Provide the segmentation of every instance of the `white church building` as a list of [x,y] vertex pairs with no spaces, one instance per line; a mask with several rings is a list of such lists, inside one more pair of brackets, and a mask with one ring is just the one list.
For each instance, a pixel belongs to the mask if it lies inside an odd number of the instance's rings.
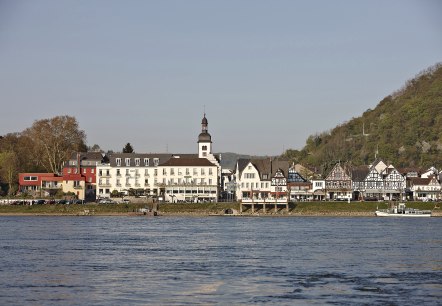
[[212,152],[212,140],[208,130],[208,121],[205,114],[202,120],[202,130],[198,137],[198,154],[151,154],[121,153],[109,154],[109,163],[97,165],[97,197],[110,197],[113,192],[128,194],[132,191],[140,195],[153,197],[168,202],[214,202],[218,201],[221,169],[219,161]]

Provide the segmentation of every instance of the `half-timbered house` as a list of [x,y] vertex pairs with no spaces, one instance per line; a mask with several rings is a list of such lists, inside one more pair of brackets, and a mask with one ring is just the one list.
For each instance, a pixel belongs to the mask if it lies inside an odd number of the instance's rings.
[[352,197],[352,181],[351,176],[348,171],[346,167],[341,166],[341,164],[337,163],[325,179],[326,190],[327,198],[331,200],[346,200]]
[[383,190],[384,200],[403,199],[405,195],[406,181],[405,177],[401,175],[401,173],[390,164],[381,174],[384,181],[384,188]]
[[287,187],[290,199],[293,201],[308,200],[313,198],[312,186],[311,182],[308,182],[296,169],[293,164],[288,170]]

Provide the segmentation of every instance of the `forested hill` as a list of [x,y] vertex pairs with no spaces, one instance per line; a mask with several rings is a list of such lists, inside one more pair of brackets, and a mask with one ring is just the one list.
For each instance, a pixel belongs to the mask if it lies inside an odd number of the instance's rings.
[[374,160],[376,152],[378,157],[398,167],[425,167],[434,166],[442,169],[442,62],[420,73],[413,79],[407,82],[403,88],[383,99],[374,110],[369,109],[360,116],[321,134],[311,136],[307,139],[305,147],[301,150],[288,150],[283,154],[297,162],[321,169],[325,174],[336,161],[349,162],[355,165],[368,164]]

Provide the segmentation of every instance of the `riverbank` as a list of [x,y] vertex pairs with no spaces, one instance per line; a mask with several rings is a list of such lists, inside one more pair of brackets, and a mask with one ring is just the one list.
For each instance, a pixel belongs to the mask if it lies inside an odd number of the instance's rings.
[[[143,208],[156,209],[161,216],[209,216],[224,215],[225,210],[230,210],[234,212],[240,212],[240,204],[235,202],[233,203],[186,203],[136,204],[132,203],[126,204],[98,204],[94,203],[82,204],[73,204],[67,205],[63,204],[53,205],[48,204],[27,206],[19,205],[0,205],[0,216],[26,215],[35,216],[82,216],[86,215],[101,216],[137,216],[136,212]],[[377,208],[387,208],[387,203],[369,202],[299,202],[289,204],[289,212],[285,209],[280,209],[276,212],[272,209],[265,212],[262,210],[256,210],[252,213],[250,209],[243,211],[242,216],[267,216],[272,217],[283,216],[331,216],[354,217],[363,217],[374,216],[374,213]],[[409,207],[426,210],[432,210],[435,217],[442,217],[442,211],[432,203],[413,202],[406,205]]]

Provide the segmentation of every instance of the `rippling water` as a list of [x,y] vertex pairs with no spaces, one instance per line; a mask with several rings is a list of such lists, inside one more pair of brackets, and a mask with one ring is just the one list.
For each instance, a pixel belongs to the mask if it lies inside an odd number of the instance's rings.
[[440,304],[442,299],[442,218],[415,219],[342,218],[314,217],[303,218],[183,217],[178,218],[168,217],[149,218],[139,217],[0,217],[0,305],[34,304],[39,305],[172,305],[219,304],[230,305],[253,304],[301,305],[309,304],[366,305],[409,305],[413,304],[434,305]]

